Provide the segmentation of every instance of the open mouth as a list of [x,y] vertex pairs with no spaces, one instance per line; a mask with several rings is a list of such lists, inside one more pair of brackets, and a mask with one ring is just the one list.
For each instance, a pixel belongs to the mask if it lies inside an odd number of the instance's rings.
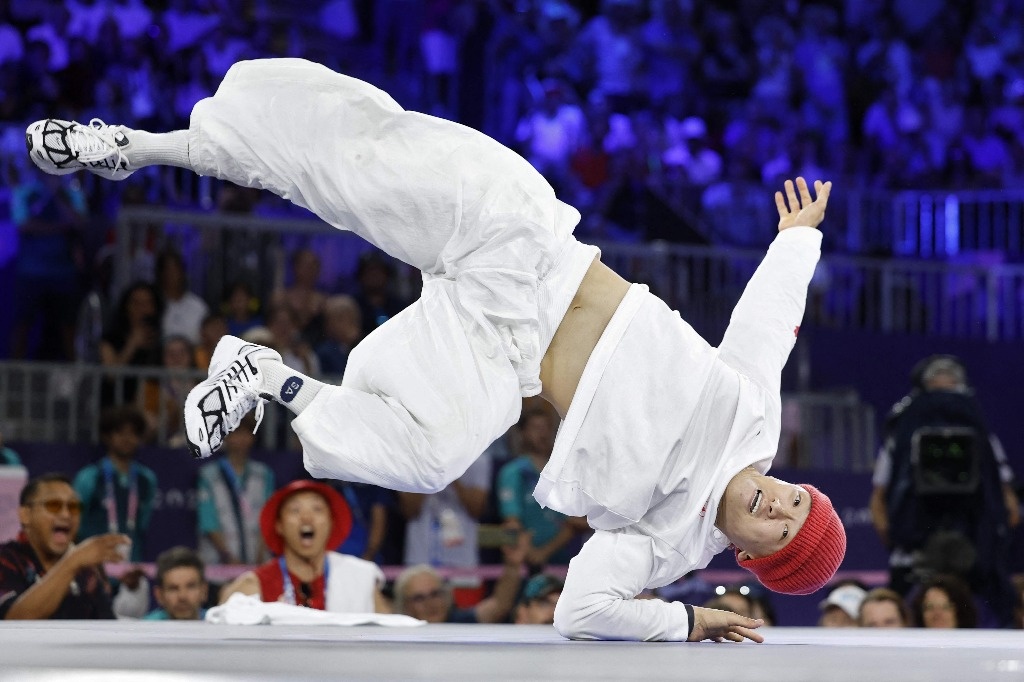
[[760,506],[763,496],[762,490],[758,489],[752,499],[749,509],[751,514],[756,514]]
[[52,533],[52,539],[58,542],[69,542],[71,538],[71,530],[69,526],[59,525],[60,524],[53,526]]
[[312,541],[315,536],[315,529],[310,526],[303,526],[300,530],[300,539],[305,542]]

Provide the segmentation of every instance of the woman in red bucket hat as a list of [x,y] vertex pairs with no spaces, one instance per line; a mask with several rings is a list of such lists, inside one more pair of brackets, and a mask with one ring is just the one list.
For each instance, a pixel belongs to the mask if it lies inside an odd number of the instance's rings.
[[327,484],[309,480],[296,480],[275,491],[262,509],[260,523],[263,539],[274,558],[240,576],[221,591],[221,604],[233,593],[257,595],[265,602],[279,601],[327,611],[360,613],[392,611],[380,591],[385,576],[375,563],[333,551],[348,537],[352,524],[351,511],[342,496]]

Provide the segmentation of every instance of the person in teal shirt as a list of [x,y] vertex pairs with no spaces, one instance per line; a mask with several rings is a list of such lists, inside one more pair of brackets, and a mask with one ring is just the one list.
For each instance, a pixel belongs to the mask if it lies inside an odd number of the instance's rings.
[[242,421],[239,427],[225,437],[224,450],[226,454],[200,467],[198,477],[198,501],[197,512],[199,557],[207,564],[237,564],[258,565],[270,558],[262,538],[259,519],[263,506],[276,489],[275,474],[266,464],[251,459],[250,454],[256,442],[254,431],[256,427],[255,415],[249,414]]
[[160,554],[156,561],[157,573],[154,586],[154,596],[160,607],[145,615],[143,620],[204,620],[206,612],[204,605],[208,597],[208,585],[205,575],[205,566],[196,552],[184,546],[176,546]]
[[549,508],[541,508],[533,495],[540,474],[552,451],[556,429],[556,421],[553,412],[544,405],[524,410],[519,425],[522,444],[520,449],[522,454],[500,468],[497,480],[499,511],[504,521],[532,534],[531,547],[527,554],[527,562],[531,567],[538,568],[550,564],[566,565],[579,549],[578,535],[587,528],[585,520],[575,520]]
[[122,406],[106,410],[101,417],[100,434],[108,454],[98,461],[81,469],[74,478],[74,488],[83,506],[78,540],[110,532],[117,532],[127,534],[133,542],[128,561],[139,562],[143,560],[146,538],[151,518],[153,503],[158,484],[155,473],[135,460],[146,426],[145,419],[140,410],[132,406]]
[[0,465],[17,466],[21,466],[22,464],[20,459],[16,452],[10,448],[4,445],[2,432],[0,432]]

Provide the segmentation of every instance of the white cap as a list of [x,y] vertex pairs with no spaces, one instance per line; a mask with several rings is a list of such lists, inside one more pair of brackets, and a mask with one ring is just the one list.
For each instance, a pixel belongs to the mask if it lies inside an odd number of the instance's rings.
[[834,589],[827,597],[819,603],[819,609],[824,610],[830,606],[837,606],[843,609],[851,618],[856,619],[858,618],[860,607],[867,593],[861,588],[855,585],[850,584],[841,586]]

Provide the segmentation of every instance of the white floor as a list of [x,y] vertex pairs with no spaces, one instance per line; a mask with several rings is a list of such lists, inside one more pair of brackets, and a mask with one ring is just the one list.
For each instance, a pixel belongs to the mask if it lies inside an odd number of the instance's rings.
[[0,624],[0,681],[39,682],[158,680],[169,682],[229,680],[589,680],[736,680],[935,681],[1024,680],[1024,631],[834,630],[807,628],[765,629],[766,644],[571,642],[562,639],[550,627],[528,626],[440,625],[411,628],[308,626],[225,626],[202,623],[148,622],[48,621]]

